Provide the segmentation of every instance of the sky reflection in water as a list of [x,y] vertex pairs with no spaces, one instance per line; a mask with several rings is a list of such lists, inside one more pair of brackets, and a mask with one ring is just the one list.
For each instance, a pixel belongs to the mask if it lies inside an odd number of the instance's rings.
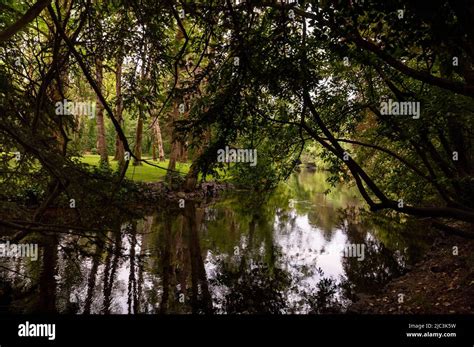
[[[39,262],[34,262],[1,258],[1,265],[11,270],[0,269],[3,276],[0,289],[1,311],[26,312],[47,311],[77,313],[333,313],[342,312],[357,292],[369,293],[377,290],[392,277],[403,273],[407,264],[416,261],[425,246],[412,236],[409,242],[396,230],[361,215],[356,192],[343,186],[334,188],[329,195],[322,194],[328,189],[324,173],[303,172],[293,176],[266,199],[243,192],[232,192],[218,201],[196,204],[187,202],[185,209],[161,210],[142,219],[119,224],[115,232],[109,232],[107,241],[91,242],[82,237],[69,235],[45,244]],[[363,261],[343,256],[344,247],[351,243],[365,244],[365,257]]]

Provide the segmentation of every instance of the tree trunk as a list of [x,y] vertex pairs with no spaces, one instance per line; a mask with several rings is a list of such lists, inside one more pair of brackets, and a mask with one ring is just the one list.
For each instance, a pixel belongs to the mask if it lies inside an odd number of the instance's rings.
[[[173,102],[173,108],[171,116],[170,126],[171,134],[171,148],[167,174],[166,179],[171,188],[173,184],[173,179],[176,175],[176,161],[182,161],[183,152],[182,145],[183,147],[182,141],[178,138],[174,124],[174,122],[180,118],[179,113],[179,104],[185,102],[183,95],[182,96],[180,92],[179,95],[175,95]],[[176,85],[176,90],[179,91],[184,87],[184,83],[180,78],[181,72],[184,68],[183,61],[175,67],[176,71],[175,72],[177,76]],[[183,40],[185,36],[180,26],[178,26],[175,37],[175,42],[180,45]]]
[[[98,98],[96,103],[97,131],[97,146],[98,152],[100,156],[100,165],[103,166],[103,165],[108,166],[108,155],[106,142],[105,131],[104,107]],[[103,74],[102,59],[97,57],[96,62],[96,71],[97,85],[100,90],[102,90],[103,80]]]
[[[116,79],[115,83],[116,89],[116,113],[115,115],[118,122],[122,125],[123,121],[123,107],[122,84],[122,80],[121,82],[122,74],[122,68],[123,58],[119,57],[116,63]],[[118,135],[117,134],[115,144],[115,151],[114,160],[119,161],[120,165],[124,160],[124,148],[123,144]]]
[[142,165],[141,161],[142,153],[141,149],[142,145],[143,131],[143,124],[142,111],[140,111],[140,114],[137,122],[136,135],[136,139],[135,143],[134,152],[135,156],[133,164],[135,166]]
[[171,130],[171,148],[168,166],[167,179],[169,185],[172,186],[173,178],[176,173],[174,172],[176,169],[176,163],[178,159],[180,152],[180,142],[177,138],[174,127],[173,122],[177,119],[178,113],[178,103],[179,102],[175,101],[173,106],[172,117],[170,126]]
[[[134,160],[133,165],[136,166],[142,165],[141,161],[142,155],[143,127],[144,113],[144,107],[143,102],[139,106],[139,114],[137,122],[136,134],[136,138],[134,150],[134,154],[135,156]],[[142,54],[142,60],[141,73],[140,77],[142,82],[146,82],[145,81],[147,74],[147,68],[145,63],[147,60],[147,47],[145,44],[145,48]]]
[[209,130],[206,130],[201,138],[201,144],[197,150],[197,154],[194,159],[190,168],[187,175],[186,174],[184,189],[187,191],[191,191],[195,190],[197,185],[199,172],[198,161],[204,151],[205,146],[207,146],[210,141],[210,136],[211,134]]
[[152,124],[153,140],[153,147],[152,145],[153,153],[153,160],[155,161],[159,158],[160,162],[165,160],[161,130],[159,123],[159,119],[154,119],[154,117],[153,116],[154,122],[153,120],[154,124]]

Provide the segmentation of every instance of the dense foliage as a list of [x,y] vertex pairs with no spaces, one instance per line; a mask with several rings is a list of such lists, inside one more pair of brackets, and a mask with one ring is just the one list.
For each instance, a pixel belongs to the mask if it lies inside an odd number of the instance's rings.
[[[79,197],[83,187],[113,201],[129,164],[161,165],[145,158],[149,154],[159,160],[169,157],[170,180],[177,181],[176,162],[193,161],[182,188],[193,189],[198,179],[227,172],[239,184],[258,191],[270,190],[293,171],[304,154],[332,171],[332,181],[349,181],[355,185],[372,210],[393,210],[418,216],[474,222],[474,158],[473,154],[474,70],[473,5],[466,0],[402,1],[230,1],[132,1],[69,0],[41,1],[28,5],[10,0],[1,4],[0,79],[1,209],[26,217],[18,208],[26,203],[14,196],[31,194],[37,202],[32,221],[40,221],[48,206],[65,204],[70,198]],[[240,163],[233,165],[218,161],[218,150],[227,147],[258,150],[257,166]],[[65,100],[94,106],[94,113],[61,114],[56,107]],[[101,167],[97,173],[80,163],[79,156],[89,152],[101,154]],[[117,174],[109,171],[109,154],[120,163]],[[396,112],[390,105],[388,115],[386,104],[404,106],[406,112]]]

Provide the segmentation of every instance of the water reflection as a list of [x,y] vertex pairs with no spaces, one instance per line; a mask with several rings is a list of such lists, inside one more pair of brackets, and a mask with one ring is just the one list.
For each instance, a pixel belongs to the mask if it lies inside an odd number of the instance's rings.
[[[325,174],[304,172],[293,176],[268,196],[254,196],[246,192],[234,192],[217,201],[195,203],[187,202],[184,209],[163,208],[140,219],[127,220],[126,215],[110,219],[109,232],[103,234],[47,236],[40,237],[42,254],[39,262],[0,258],[0,311],[5,312],[35,312],[92,313],[163,313],[341,313],[355,297],[355,293],[370,293],[378,290],[392,277],[402,274],[407,266],[421,255],[424,245],[410,223],[392,224],[362,214],[356,192],[341,185],[324,194],[328,187]],[[343,251],[348,244],[365,244],[364,261],[359,261],[357,257],[345,257]]]

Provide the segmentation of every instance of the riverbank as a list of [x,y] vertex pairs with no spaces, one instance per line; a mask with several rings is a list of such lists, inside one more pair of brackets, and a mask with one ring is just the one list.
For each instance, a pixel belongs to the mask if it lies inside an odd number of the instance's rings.
[[380,293],[373,295],[359,295],[359,300],[351,305],[348,309],[347,313],[383,314],[474,314],[474,255],[472,251],[474,245],[474,241],[454,236],[449,236],[435,241],[430,250],[421,261],[416,264],[411,271],[400,277],[393,280],[384,287]]
[[203,200],[207,198],[217,198],[223,191],[231,190],[235,188],[231,183],[211,181],[209,182],[204,182],[197,184],[194,190],[189,192],[181,191],[176,191],[169,188],[167,183],[162,181],[149,183],[145,182],[140,183],[139,193],[143,198],[143,200],[153,203],[162,201],[171,202],[178,202],[182,199],[195,201],[196,200]]

